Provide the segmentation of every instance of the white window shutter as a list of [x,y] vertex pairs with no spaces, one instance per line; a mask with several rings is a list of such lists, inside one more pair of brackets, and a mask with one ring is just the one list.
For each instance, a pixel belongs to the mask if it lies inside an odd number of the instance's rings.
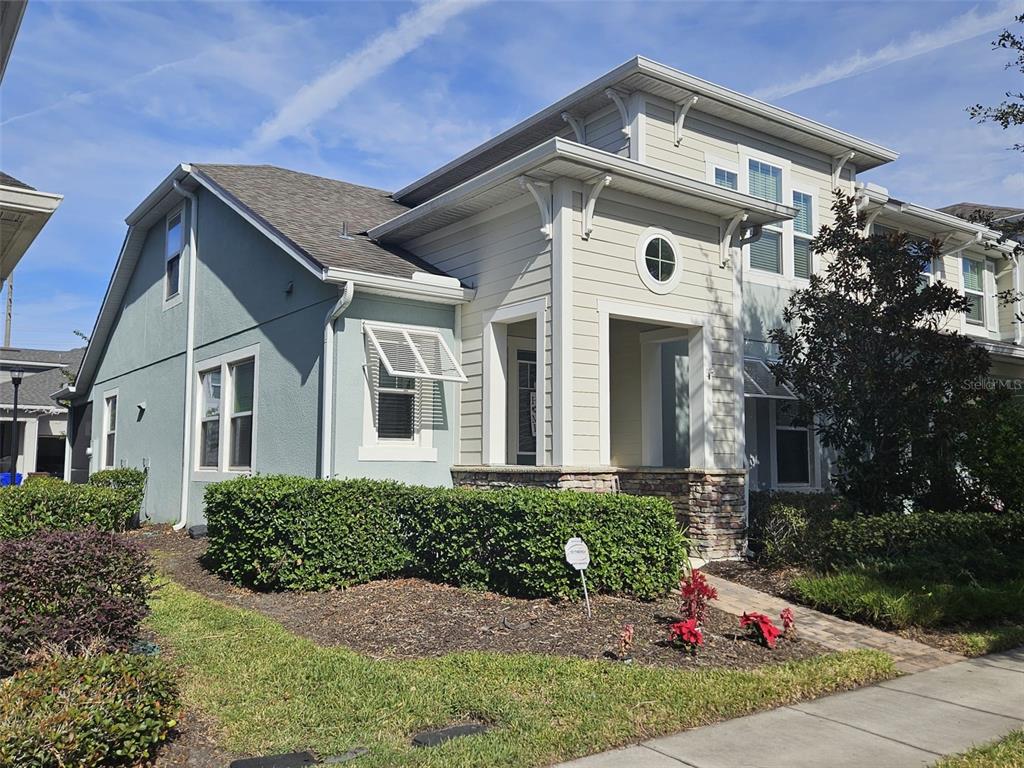
[[442,381],[466,382],[467,378],[444,339],[437,330],[371,323],[363,323],[364,332],[378,355],[388,374],[398,377]]
[[994,332],[998,332],[998,306],[995,268],[995,264],[990,260],[986,259],[984,276],[985,308],[986,326],[989,331]]

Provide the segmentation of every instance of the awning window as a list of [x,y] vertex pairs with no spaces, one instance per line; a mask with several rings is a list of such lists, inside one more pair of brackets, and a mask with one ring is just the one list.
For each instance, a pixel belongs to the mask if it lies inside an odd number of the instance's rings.
[[756,359],[745,359],[744,364],[744,396],[749,397],[756,397],[776,399],[786,399],[795,400],[796,398],[792,391],[786,386],[777,382],[774,375],[763,360]]
[[447,344],[438,331],[401,326],[364,323],[364,332],[376,351],[381,362],[389,375],[396,377],[442,381],[467,382],[466,377]]

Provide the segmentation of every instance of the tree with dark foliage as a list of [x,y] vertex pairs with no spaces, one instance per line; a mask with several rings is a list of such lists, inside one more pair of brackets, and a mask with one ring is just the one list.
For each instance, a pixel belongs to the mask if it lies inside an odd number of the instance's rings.
[[833,207],[835,224],[821,228],[811,247],[832,259],[823,272],[812,275],[808,288],[794,292],[784,312],[785,327],[773,330],[769,337],[778,347],[781,358],[770,366],[777,379],[795,391],[797,419],[813,424],[823,446],[836,452],[834,483],[857,509],[868,514],[899,510],[907,500],[932,509],[947,509],[963,503],[967,482],[959,462],[967,437],[965,425],[978,419],[986,393],[976,385],[989,369],[988,353],[954,330],[969,304],[957,289],[940,281],[922,283],[922,271],[938,254],[939,243],[918,240],[901,233],[890,235],[863,235],[864,217],[855,213],[853,200],[837,190]]
[[[968,108],[971,118],[981,122],[993,122],[999,124],[1004,129],[1024,125],[1024,92],[1005,92],[1005,100],[995,106],[984,106],[978,103]],[[1015,58],[1006,64],[1006,69],[1016,69],[1024,75],[1024,35],[1017,35],[1007,27],[992,44],[994,49],[1009,51]],[[1024,143],[1016,143],[1012,148],[1019,151],[1024,151]],[[1024,24],[1024,13],[1014,19],[1020,24]]]

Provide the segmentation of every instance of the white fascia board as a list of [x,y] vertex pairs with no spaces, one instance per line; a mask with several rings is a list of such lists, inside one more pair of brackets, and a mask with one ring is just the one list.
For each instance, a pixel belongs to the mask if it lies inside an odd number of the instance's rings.
[[0,208],[50,215],[57,209],[63,199],[63,195],[16,187],[0,185]]
[[357,291],[382,295],[448,304],[458,304],[467,303],[473,299],[476,290],[463,287],[457,279],[431,275],[423,278],[403,278],[386,276],[368,272],[330,267],[325,270],[324,282],[336,284],[353,283]]
[[533,148],[450,189],[412,209],[369,230],[367,235],[376,240],[384,239],[404,226],[496,186],[511,181],[556,159],[567,160],[613,176],[626,177],[728,206],[751,215],[751,223],[770,223],[794,218],[798,212],[793,207],[775,203],[657,168],[608,152],[557,137]]
[[394,193],[394,199],[399,200],[477,156],[539,123],[573,110],[577,104],[619,84],[632,75],[643,74],[676,86],[702,98],[711,99],[839,145],[877,160],[879,165],[896,160],[900,156],[898,152],[780,108],[641,56],[636,56],[552,105],[536,113],[496,136]]
[[883,162],[890,162],[899,158],[899,153],[883,146],[847,133],[744,94],[732,90],[638,55],[636,59],[639,71],[685,89],[693,91],[695,95],[721,102],[758,116],[848,148],[855,152],[875,158]]

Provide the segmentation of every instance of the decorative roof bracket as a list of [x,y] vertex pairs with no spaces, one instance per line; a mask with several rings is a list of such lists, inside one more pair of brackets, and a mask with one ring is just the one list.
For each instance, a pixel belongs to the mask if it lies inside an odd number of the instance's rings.
[[833,157],[831,163],[831,172],[833,189],[838,188],[841,173],[846,164],[855,157],[856,153],[851,151]]
[[982,242],[983,237],[983,233],[979,231],[974,234],[971,238],[952,247],[947,250],[945,247],[947,242],[952,239],[954,233],[951,233],[944,238],[938,257],[942,259],[949,256],[957,256],[969,247]]
[[524,176],[520,176],[519,180],[520,186],[532,195],[539,209],[542,223],[541,230],[547,240],[552,240],[552,212],[551,189],[550,183]]
[[583,120],[567,111],[561,113],[561,118],[572,127],[578,143],[585,144],[585,125]]
[[699,99],[698,95],[692,95],[681,101],[676,103],[675,114],[675,146],[679,147],[683,138],[683,127],[685,119],[690,109],[696,104]]
[[604,188],[610,185],[612,181],[612,175],[605,175],[588,186],[587,198],[583,213],[583,223],[582,236],[585,240],[589,238],[594,226],[593,218],[597,200]]
[[748,218],[748,214],[742,211],[729,218],[723,218],[720,225],[724,230],[720,244],[720,267],[725,268],[731,265],[731,250],[733,237],[738,226]]
[[625,136],[631,138],[631,123],[628,109],[623,94],[611,88],[605,90],[605,95],[615,104],[619,111],[622,122],[622,131]]
[[874,222],[877,218],[884,208],[884,205],[880,205],[865,214],[865,223],[862,232],[864,236],[869,236]]

